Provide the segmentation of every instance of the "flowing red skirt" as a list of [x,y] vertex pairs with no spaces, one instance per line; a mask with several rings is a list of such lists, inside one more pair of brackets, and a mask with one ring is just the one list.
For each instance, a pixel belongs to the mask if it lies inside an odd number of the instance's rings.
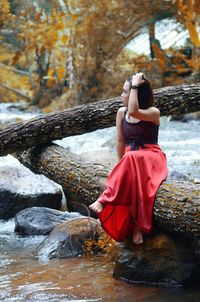
[[106,187],[106,189],[98,199],[104,206],[102,211],[98,216],[101,222],[103,229],[115,240],[120,242],[130,235],[133,234],[135,226],[144,233],[149,233],[152,229],[152,221],[154,201],[158,189],[163,180],[165,180],[167,176],[166,156],[158,145],[146,145],[143,150],[140,146],[138,150],[130,151],[130,147],[127,147],[126,152],[122,159],[118,162],[108,176]]

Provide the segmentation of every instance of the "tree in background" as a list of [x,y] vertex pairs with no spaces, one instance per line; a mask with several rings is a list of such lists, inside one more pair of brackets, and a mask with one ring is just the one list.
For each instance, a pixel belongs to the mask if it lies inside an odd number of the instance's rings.
[[200,81],[200,40],[199,35],[197,29],[200,25],[200,1],[198,0],[176,0],[175,2],[177,9],[178,12],[176,16],[178,21],[183,24],[188,30],[189,34],[192,44],[192,59],[194,72],[197,76],[197,80]]
[[[17,41],[17,48],[14,56],[12,60],[12,65],[17,64],[21,56],[25,56],[26,60],[26,66],[29,70],[32,81],[32,88],[34,89],[33,104],[37,104],[45,95],[48,96],[48,90],[51,90],[52,97],[62,93],[62,86],[59,82],[65,78],[65,55],[62,54],[65,50],[65,44],[68,39],[68,35],[64,32],[67,26],[65,16],[62,12],[56,10],[49,1],[48,5],[39,1],[25,1],[21,0],[18,4],[17,8],[13,5],[14,9],[13,13],[16,13],[16,20],[17,28],[12,31],[16,33]],[[37,75],[34,82],[33,74]]]
[[[9,64],[27,71],[33,92],[34,104],[38,103],[42,106],[47,105],[50,99],[61,93],[65,92],[65,101],[71,100],[71,105],[94,101],[118,94],[125,77],[138,70],[144,70],[149,76],[152,72],[162,78],[161,82],[157,79],[156,86],[164,85],[166,80],[164,76],[170,69],[182,68],[182,61],[187,59],[190,69],[195,65],[182,54],[177,52],[172,55],[172,50],[164,51],[155,36],[155,24],[165,18],[175,18],[188,28],[193,46],[199,49],[199,41],[196,29],[200,14],[198,0],[171,0],[167,1],[147,0],[141,5],[141,1],[137,1],[75,0],[52,0],[48,1],[40,0],[18,0],[10,0],[11,15],[14,16],[12,24],[6,23],[6,25],[13,33],[10,41],[15,51]],[[151,53],[151,58],[144,55],[136,55],[123,48],[138,35],[146,25],[149,30]],[[4,5],[0,9],[4,12],[4,16],[9,13],[8,1],[4,1]],[[169,57],[179,56],[180,60],[172,61]],[[4,24],[6,17],[0,23]],[[3,35],[4,41],[7,35]],[[185,9],[189,7],[189,12]],[[195,56],[193,55],[192,62]]]
[[0,29],[2,28],[4,24],[10,17],[10,5],[8,1],[6,0],[1,0],[0,11]]

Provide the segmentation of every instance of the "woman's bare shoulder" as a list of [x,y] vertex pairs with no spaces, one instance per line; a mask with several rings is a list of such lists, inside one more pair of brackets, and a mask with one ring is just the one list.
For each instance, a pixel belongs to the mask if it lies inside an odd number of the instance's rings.
[[160,123],[160,110],[156,107],[150,107],[151,112],[150,113],[152,121],[151,119],[151,121],[157,125],[161,124]]
[[156,107],[153,107],[154,111],[159,114],[160,114],[160,110]]
[[120,107],[118,110],[117,114],[121,115],[124,114],[125,111],[127,111],[127,107]]
[[160,114],[160,110],[156,107],[152,106],[153,107],[150,107],[147,109],[149,113],[150,114],[154,116],[158,116],[159,118]]

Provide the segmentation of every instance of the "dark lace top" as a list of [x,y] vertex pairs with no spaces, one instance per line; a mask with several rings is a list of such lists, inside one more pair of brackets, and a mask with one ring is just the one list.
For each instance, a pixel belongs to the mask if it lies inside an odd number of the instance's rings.
[[158,142],[158,135],[159,125],[155,125],[154,123],[146,121],[140,121],[136,123],[132,123],[127,121],[125,115],[126,117],[126,111],[123,118],[122,126],[122,130],[124,141],[124,142],[126,146],[131,145],[131,150],[137,150],[139,145],[140,146],[144,147],[144,144],[157,144]]

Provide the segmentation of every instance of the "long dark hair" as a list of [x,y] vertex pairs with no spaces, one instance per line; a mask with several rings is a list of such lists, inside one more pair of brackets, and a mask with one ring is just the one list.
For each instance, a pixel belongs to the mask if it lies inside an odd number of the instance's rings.
[[[146,109],[154,105],[154,97],[153,92],[150,81],[144,76],[143,75],[144,83],[141,84],[138,89],[138,98],[139,108],[142,109]],[[130,87],[131,87],[132,79],[132,77],[128,77],[127,81],[130,83]]]

